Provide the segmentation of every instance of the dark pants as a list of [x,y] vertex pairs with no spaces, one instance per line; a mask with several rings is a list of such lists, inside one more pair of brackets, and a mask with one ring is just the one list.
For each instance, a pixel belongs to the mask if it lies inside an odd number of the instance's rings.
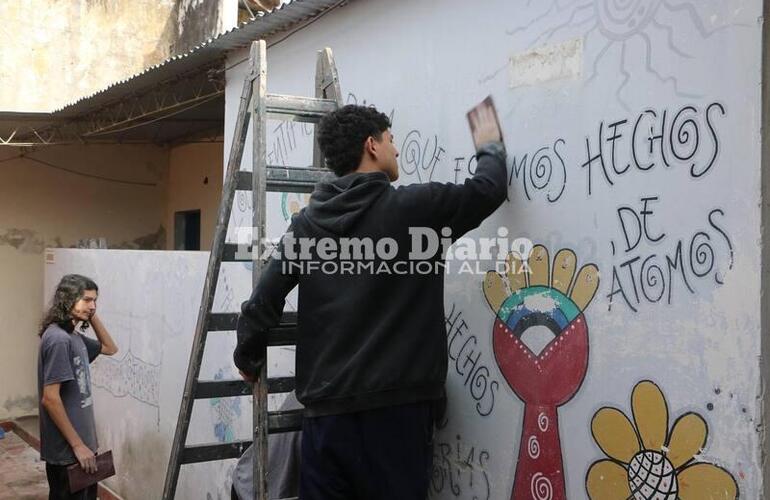
[[97,485],[95,484],[83,490],[73,493],[69,493],[69,483],[66,468],[67,466],[61,465],[57,465],[46,463],[46,471],[49,487],[49,500],[97,500]]
[[434,419],[434,402],[424,402],[340,415],[303,419],[302,462],[300,473],[300,499],[307,500],[426,500],[432,465],[432,443]]

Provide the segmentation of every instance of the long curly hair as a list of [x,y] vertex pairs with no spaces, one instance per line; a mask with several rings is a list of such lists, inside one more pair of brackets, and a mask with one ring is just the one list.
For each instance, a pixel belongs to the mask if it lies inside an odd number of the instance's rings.
[[48,327],[53,324],[60,325],[68,331],[72,331],[71,312],[75,305],[84,295],[85,291],[90,290],[98,291],[98,287],[94,281],[84,276],[76,274],[70,274],[64,276],[58,284],[50,306],[43,318],[38,335],[41,337]]

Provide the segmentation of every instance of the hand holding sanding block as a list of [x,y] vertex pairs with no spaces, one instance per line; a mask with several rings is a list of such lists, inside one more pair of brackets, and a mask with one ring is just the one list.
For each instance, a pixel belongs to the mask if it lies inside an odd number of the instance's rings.
[[92,474],[87,473],[78,463],[73,464],[67,467],[67,472],[70,489],[70,493],[74,493],[82,490],[102,480],[115,475],[115,471],[111,449],[101,454],[96,455],[96,459],[97,471]]
[[491,142],[498,142],[503,143],[502,131],[499,122],[494,103],[491,96],[487,96],[483,101],[470,110],[467,114],[467,117],[470,127],[476,151],[484,144]]

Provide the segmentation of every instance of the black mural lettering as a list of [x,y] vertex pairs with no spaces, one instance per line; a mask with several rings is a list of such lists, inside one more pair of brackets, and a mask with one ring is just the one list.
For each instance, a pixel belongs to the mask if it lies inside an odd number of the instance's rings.
[[[626,244],[625,252],[629,252],[635,249],[641,241],[642,235],[642,226],[641,221],[635,210],[633,208],[626,206],[622,206],[617,209],[617,213],[621,228]],[[632,244],[631,237],[629,234],[629,221],[633,221],[631,227],[634,228],[635,238]],[[625,214],[629,214],[634,218],[632,219],[623,216]]]
[[469,332],[469,326],[453,302],[450,312],[446,315],[445,321],[447,333],[449,363],[454,365],[454,372],[459,375],[471,398],[475,401],[476,409],[480,416],[487,416],[491,414],[494,408],[495,394],[499,389],[499,382],[491,377],[491,370],[482,362],[482,353],[477,336]]
[[557,158],[561,166],[562,170],[562,176],[563,180],[561,184],[561,189],[555,197],[551,198],[550,193],[548,196],[548,202],[554,203],[560,199],[566,187],[567,179],[566,163],[565,163],[564,159],[558,151],[557,146],[566,144],[565,140],[560,138],[556,140],[553,146],[553,151]]
[[[461,165],[461,163],[466,159],[463,157],[458,157],[454,158],[455,163],[454,172],[454,182],[456,183],[459,181],[458,176],[459,172],[462,170]],[[510,181],[509,184],[510,186]]]
[[563,139],[557,138],[552,145],[541,147],[532,154],[528,152],[521,156],[513,155],[508,182],[510,187],[514,178],[520,179],[527,200],[532,200],[535,193],[540,192],[546,192],[546,200],[550,203],[555,203],[560,199],[566,187],[567,179],[566,163],[558,148],[566,143]]
[[[667,253],[658,251],[652,253],[645,250],[654,245],[658,248],[669,239],[666,232],[653,233],[647,220],[654,214],[648,203],[659,201],[658,196],[642,197],[642,210],[637,212],[629,207],[622,206],[617,209],[621,230],[626,243],[625,255],[634,252],[618,265],[613,265],[613,275],[610,291],[607,295],[610,311],[615,296],[620,294],[629,308],[635,313],[642,301],[652,304],[660,302],[666,296],[666,303],[670,305],[673,301],[676,276],[680,278],[687,290],[692,294],[696,293],[690,280],[697,280],[712,276],[717,284],[723,284],[723,275],[718,268],[719,256],[714,238],[720,238],[724,241],[729,262],[728,269],[732,269],[734,261],[733,245],[728,234],[713,218],[718,215],[723,217],[725,213],[721,208],[712,209],[708,214],[708,222],[709,228],[695,231],[688,237],[673,240],[673,251]],[[626,268],[627,275],[620,275],[619,268]],[[641,265],[637,268],[633,265],[641,259]],[[627,293],[633,287],[633,296]],[[614,242],[610,241],[614,254]]]
[[[668,156],[670,152],[674,163],[687,164],[692,178],[698,178],[712,169],[718,156],[720,140],[714,118],[717,113],[726,114],[724,106],[715,102],[706,107],[704,111],[692,105],[685,105],[672,112],[673,120],[669,120],[669,109],[659,113],[651,109],[647,109],[632,119],[625,118],[611,122],[606,127],[604,121],[599,123],[598,136],[595,140],[588,135],[585,140],[586,159],[580,166],[586,170],[586,183],[589,197],[597,187],[595,180],[600,169],[608,187],[612,189],[619,178],[633,171],[641,173],[652,170],[659,162],[668,167],[674,166]],[[712,141],[700,141],[705,126]],[[623,129],[632,121],[634,126],[630,135],[624,133]],[[608,147],[607,157],[602,146],[606,142]]]
[[448,494],[456,498],[479,500],[488,500],[491,496],[491,487],[488,475],[486,471],[490,458],[490,452],[473,444],[466,443],[460,435],[455,435],[454,439],[437,441],[434,447],[430,491],[430,496],[439,495],[444,496]]
[[635,276],[633,266],[634,263],[642,258],[637,256],[627,260],[619,265],[622,268],[626,268],[633,288],[635,302],[638,304],[640,301],[639,294],[637,289]]
[[[728,269],[732,270],[734,263],[734,252],[732,243],[726,232],[714,222],[713,217],[717,213],[721,216],[725,215],[724,211],[720,209],[713,209],[708,216],[709,225],[723,237],[728,248],[729,254],[729,262]],[[723,284],[722,278],[720,272],[715,272],[715,281],[719,284]]]
[[[657,236],[652,235],[649,228],[649,219],[654,213],[652,209],[648,208],[649,202],[654,202],[659,200],[658,196],[641,198],[642,209],[638,212],[629,206],[622,206],[617,209],[618,218],[620,222],[620,226],[626,243],[625,253],[635,250],[643,240],[653,243],[661,241],[666,236],[664,232]],[[629,232],[633,233],[633,238]]]
[[714,267],[715,261],[714,251],[711,245],[709,236],[706,232],[699,231],[694,235],[690,241],[689,254],[690,264],[690,268],[696,277],[701,278],[709,274]]
[[[654,260],[657,256],[655,253],[643,260],[640,272],[641,273],[640,286],[643,295],[649,302],[654,303],[659,301],[665,293],[666,285],[662,269]],[[648,294],[648,290],[657,288],[659,288],[659,293],[655,296],[654,291],[652,296]]]
[[627,171],[630,167],[630,163],[625,165],[620,171],[617,167],[616,156],[616,141],[624,136],[616,130],[621,126],[629,122],[625,119],[609,124],[608,127],[611,131],[611,135],[605,140],[610,143],[610,161],[612,169],[617,175],[621,175]]
[[719,153],[719,139],[713,124],[712,121],[711,113],[713,109],[718,109],[723,116],[726,114],[725,108],[719,103],[713,103],[707,107],[706,114],[706,124],[713,142],[713,154],[711,159],[704,169],[697,171],[695,170],[694,165],[691,169],[691,173],[692,177],[697,178],[707,173],[715,163]]
[[478,161],[477,157],[474,153],[468,160],[467,165],[467,171],[471,176],[475,175]]
[[[637,133],[639,129],[639,126],[643,118],[652,115],[653,119],[657,116],[653,110],[648,110],[641,114],[640,114],[635,123],[632,134],[631,149],[633,161],[636,168],[642,171],[646,171],[649,170],[655,166],[655,162],[653,161],[643,167],[639,161],[637,151]],[[652,147],[652,143],[650,140],[649,152],[648,156],[652,156],[653,151]],[[652,134],[652,128],[650,128],[650,134]]]
[[421,132],[418,130],[411,130],[406,136],[402,144],[399,160],[402,171],[409,175],[416,175],[419,182],[426,182],[432,180],[436,166],[446,151],[439,143],[437,134],[423,139]]
[[587,160],[581,165],[582,169],[587,167],[588,191],[589,197],[592,193],[592,167],[594,163],[598,161],[600,165],[606,181],[610,186],[614,185],[607,172],[603,154],[603,136],[604,122],[600,122],[599,130],[598,153],[592,157],[590,138],[586,137],[585,141],[586,147],[586,152]]
[[618,274],[617,269],[614,265],[612,271],[612,280],[610,289],[610,293],[606,296],[609,300],[608,311],[611,311],[612,306],[615,295],[620,294],[628,307],[634,312],[637,311],[628,299],[628,297],[625,292],[623,288],[622,283]]
[[518,162],[515,155],[513,158],[511,170],[511,174],[509,180],[509,187],[514,174],[517,179],[520,178],[522,179],[525,195],[528,200],[532,200],[529,194],[528,185],[525,178],[522,173],[526,167],[529,155],[527,152]]
[[648,223],[649,218],[653,213],[653,211],[648,209],[648,202],[654,201],[658,201],[660,199],[656,196],[652,197],[645,197],[641,198],[642,205],[642,209],[639,213],[642,219],[642,227],[645,238],[649,241],[654,243],[660,241],[666,236],[665,233],[661,233],[659,236],[655,237],[651,235],[649,230]]
[[[668,110],[663,110],[660,128],[660,133],[655,135],[653,126],[650,127],[650,135],[648,139],[649,143],[649,152],[651,156],[654,152],[654,144],[657,140],[662,161],[666,167],[670,167],[670,164],[666,156],[666,149],[664,143],[664,133],[665,133]],[[653,112],[653,116],[657,118],[657,114]]]
[[673,262],[670,256],[666,256],[668,274],[669,290],[667,299],[667,303],[671,305],[671,301],[673,286],[673,277],[672,270],[677,270],[680,272],[683,282],[692,295],[695,293],[687,280],[687,277],[684,265],[684,260],[682,246],[682,241],[680,240],[677,244],[674,254]]
[[[683,116],[687,113],[697,114],[697,109],[691,106],[686,106],[679,111],[675,116],[670,131],[670,142],[672,153],[678,160],[684,161],[688,161],[693,158],[698,150],[700,139],[699,125],[692,116]],[[684,117],[680,125],[679,121],[680,117]],[[680,151],[681,147],[685,151]],[[676,140],[673,139],[676,134]],[[694,162],[691,168],[694,168]]]

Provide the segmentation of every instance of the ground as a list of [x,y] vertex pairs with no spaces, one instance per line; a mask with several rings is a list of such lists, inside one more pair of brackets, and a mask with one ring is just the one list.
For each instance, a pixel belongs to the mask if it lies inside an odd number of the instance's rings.
[[48,498],[48,489],[45,474],[45,465],[40,459],[39,453],[12,431],[8,431],[0,442],[0,500],[44,500]]

